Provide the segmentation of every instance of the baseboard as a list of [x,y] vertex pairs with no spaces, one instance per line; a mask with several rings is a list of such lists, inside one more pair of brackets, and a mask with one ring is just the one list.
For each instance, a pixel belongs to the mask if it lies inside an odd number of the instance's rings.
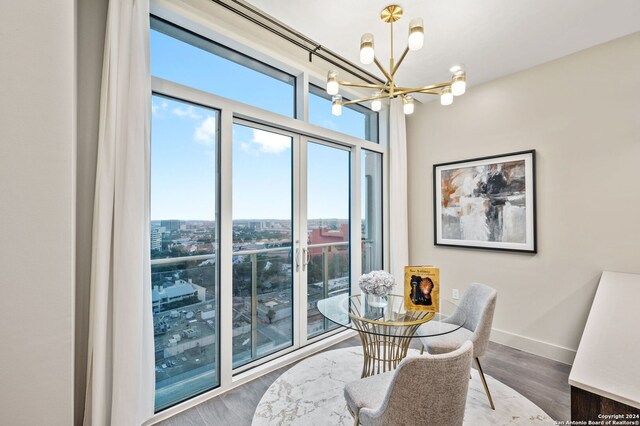
[[490,340],[504,345],[518,349],[540,356],[560,362],[571,365],[576,355],[576,351],[568,348],[531,338],[501,330],[493,328]]

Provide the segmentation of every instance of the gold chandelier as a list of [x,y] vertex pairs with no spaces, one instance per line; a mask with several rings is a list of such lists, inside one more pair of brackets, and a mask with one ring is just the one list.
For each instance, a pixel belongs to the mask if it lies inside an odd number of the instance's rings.
[[[450,105],[453,101],[453,97],[464,94],[466,87],[466,73],[463,65],[455,65],[449,69],[452,74],[451,81],[419,87],[404,87],[396,85],[395,78],[396,73],[409,51],[416,51],[422,48],[424,43],[424,26],[422,18],[413,18],[409,24],[409,33],[407,45],[396,64],[394,60],[394,39],[393,24],[402,17],[403,9],[397,5],[390,5],[381,10],[380,19],[384,22],[390,24],[391,46],[390,52],[389,69],[386,70],[375,55],[373,34],[367,33],[361,37],[360,50],[360,60],[365,66],[374,62],[387,80],[385,84],[378,84],[356,83],[338,80],[338,72],[334,70],[328,72],[326,89],[328,94],[332,96],[332,114],[339,116],[342,111],[342,106],[370,101],[372,111],[379,111],[382,107],[382,99],[387,98],[391,99],[400,96],[403,100],[403,110],[405,114],[412,114],[414,110],[414,101],[412,93],[420,93],[431,94],[440,96],[441,105]],[[353,100],[343,101],[339,91],[340,86],[346,86],[372,89],[376,91],[370,96]]]

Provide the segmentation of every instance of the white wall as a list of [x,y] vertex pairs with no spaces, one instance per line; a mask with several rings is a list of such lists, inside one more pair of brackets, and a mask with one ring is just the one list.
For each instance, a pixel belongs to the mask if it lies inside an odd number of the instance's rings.
[[[441,107],[438,101],[418,106],[408,122],[410,261],[414,265],[433,264],[440,267],[444,298],[450,298],[452,288],[464,289],[469,282],[483,282],[498,289],[498,301],[494,324],[493,340],[568,363],[572,362],[602,270],[640,273],[640,54],[640,32],[470,89],[450,107]],[[432,164],[523,150],[537,149],[538,255],[533,255],[433,246]],[[467,71],[472,82],[473,69]]]
[[0,425],[70,425],[73,420],[74,223],[75,111],[75,2],[71,0],[42,1],[24,0],[19,2],[3,1],[0,7],[0,85],[0,221],[2,228],[0,235],[0,343]]

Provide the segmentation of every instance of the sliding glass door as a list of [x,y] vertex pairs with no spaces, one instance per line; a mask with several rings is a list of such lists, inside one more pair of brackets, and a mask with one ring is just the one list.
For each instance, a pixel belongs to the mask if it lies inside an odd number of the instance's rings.
[[306,164],[307,177],[306,182],[306,204],[307,258],[307,339],[312,338],[338,326],[325,319],[317,309],[317,300],[350,292],[350,151],[338,146],[315,142],[308,142]]
[[[300,135],[236,119],[233,125],[232,181],[233,219],[233,298],[232,302],[233,334],[233,366],[236,371],[242,371],[254,364],[300,346],[305,342],[337,327],[322,317],[316,308],[317,300],[350,291],[350,194],[351,150],[336,145],[308,140]],[[296,335],[299,324],[306,324],[306,328]]]
[[232,304],[233,318],[233,368],[239,367],[293,345],[294,301],[294,259],[292,248],[294,234],[293,223],[293,162],[294,148],[292,136],[256,126],[235,123],[233,127],[233,296]]

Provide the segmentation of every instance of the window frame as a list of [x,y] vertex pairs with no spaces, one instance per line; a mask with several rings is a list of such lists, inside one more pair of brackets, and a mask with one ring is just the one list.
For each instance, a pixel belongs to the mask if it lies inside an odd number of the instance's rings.
[[[169,410],[173,407],[191,400],[220,387],[222,383],[220,363],[221,365],[221,354],[220,347],[221,339],[220,335],[221,331],[221,297],[220,295],[222,286],[221,282],[220,251],[222,246],[221,239],[221,225],[220,221],[221,209],[221,174],[220,170],[221,166],[221,121],[222,111],[216,108],[182,98],[156,92],[152,90],[150,98],[157,97],[197,107],[214,111],[216,115],[215,154],[215,220],[216,224],[215,228],[216,236],[215,253],[211,254],[194,256],[186,256],[166,258],[150,258],[150,266],[157,265],[168,265],[184,263],[201,259],[215,259],[215,278],[217,286],[215,291],[216,299],[214,304],[216,311],[215,319],[216,323],[215,338],[216,336],[216,348],[218,351],[216,358],[216,378],[219,385],[194,393],[192,396],[180,399],[157,410],[154,403],[154,408],[156,414]],[[156,349],[154,340],[154,364]],[[150,192],[153,197],[153,187]]]
[[[295,243],[293,239],[297,237],[297,233],[299,225],[299,201],[295,196],[297,188],[297,182],[295,181],[296,171],[296,157],[299,153],[300,136],[293,132],[284,130],[277,127],[269,126],[244,119],[238,117],[234,117],[232,127],[238,125],[278,134],[292,139],[292,152],[291,159],[292,163],[291,176],[291,192],[292,248],[292,266],[295,266]],[[290,345],[275,352],[269,353],[253,360],[234,367],[232,366],[232,372],[234,376],[271,361],[289,353],[294,352],[299,349],[297,315],[300,295],[298,294],[299,290],[296,286],[296,273],[292,271],[292,292],[291,296],[292,310],[292,337]],[[232,246],[232,256],[237,256],[240,252],[234,251]],[[233,209],[230,205],[230,214],[233,215]],[[233,139],[232,142],[231,150],[233,150]],[[233,291],[233,282],[230,283]],[[233,191],[231,196],[233,199]]]
[[[386,237],[386,221],[387,215],[385,212],[385,203],[386,199],[385,186],[386,179],[385,172],[385,158],[383,154],[375,151],[369,151],[380,156],[380,179],[381,183],[379,192],[377,195],[379,198],[380,209],[379,214],[382,216],[380,226],[380,234],[381,240],[379,241],[382,258],[380,260],[382,270],[389,264],[386,257],[387,249],[385,235]],[[362,155],[369,149],[364,148],[360,149],[361,155],[360,161],[362,161]],[[366,217],[361,210],[361,220]],[[361,177],[366,176],[361,169]],[[361,194],[361,199],[365,197],[365,194]],[[360,183],[362,189],[363,184],[362,179]],[[365,273],[363,269],[361,273]],[[362,243],[362,238],[360,243]]]
[[153,14],[150,14],[150,30],[159,32],[169,37],[218,57],[236,64],[291,86],[293,90],[292,97],[292,118],[299,118],[298,99],[296,95],[298,90],[298,77],[295,75],[282,70],[274,66],[204,36]]

